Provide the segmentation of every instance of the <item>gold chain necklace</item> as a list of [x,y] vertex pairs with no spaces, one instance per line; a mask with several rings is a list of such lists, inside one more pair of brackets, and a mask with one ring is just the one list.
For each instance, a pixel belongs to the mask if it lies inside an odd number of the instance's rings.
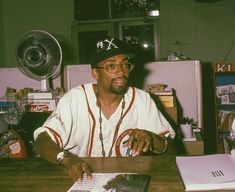
[[[124,109],[125,107],[125,98],[123,94],[122,103],[122,107],[121,114],[116,126],[113,138],[112,144],[109,151],[108,157],[110,157],[112,154],[112,150],[115,142],[117,138],[119,129],[122,122]],[[102,156],[105,157],[106,155],[104,148],[103,134],[102,131],[102,118],[101,114],[102,110],[101,109],[101,105],[98,95],[98,91],[96,92],[97,100],[97,105],[99,108],[99,127],[100,129],[99,138],[101,142],[102,152]]]

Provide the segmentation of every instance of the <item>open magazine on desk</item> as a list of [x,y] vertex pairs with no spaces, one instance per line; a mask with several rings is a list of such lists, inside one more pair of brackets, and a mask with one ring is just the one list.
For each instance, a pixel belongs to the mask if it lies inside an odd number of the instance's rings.
[[93,173],[92,176],[92,180],[88,180],[85,175],[81,182],[75,182],[72,186],[67,192],[111,192],[115,191],[136,192],[147,192],[148,187],[151,177],[150,175],[147,175],[135,173]]
[[180,156],[176,157],[176,162],[178,169],[180,173],[185,186],[185,191],[198,191],[221,190],[230,190],[235,189],[235,150],[231,150],[231,154],[217,154],[198,156]]

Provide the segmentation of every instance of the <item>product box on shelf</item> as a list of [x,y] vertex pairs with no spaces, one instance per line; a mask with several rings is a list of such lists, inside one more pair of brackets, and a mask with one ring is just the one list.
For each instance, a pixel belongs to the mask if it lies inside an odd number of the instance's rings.
[[34,100],[28,100],[28,110],[31,112],[40,112],[53,111],[56,107],[56,100],[54,99],[36,99]]

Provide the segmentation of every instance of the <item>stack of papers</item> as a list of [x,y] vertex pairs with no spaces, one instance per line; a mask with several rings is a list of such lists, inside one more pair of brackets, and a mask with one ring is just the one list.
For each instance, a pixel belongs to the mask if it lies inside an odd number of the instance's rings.
[[218,154],[199,156],[192,156],[176,157],[176,162],[178,169],[180,173],[185,186],[185,191],[194,191],[194,190],[198,191],[207,190],[205,191],[214,190],[228,190],[235,189],[235,151],[232,151],[231,154]]

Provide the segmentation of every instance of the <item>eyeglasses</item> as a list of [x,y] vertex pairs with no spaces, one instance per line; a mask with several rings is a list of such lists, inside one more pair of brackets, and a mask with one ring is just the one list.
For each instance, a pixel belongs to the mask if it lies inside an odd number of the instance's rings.
[[135,67],[134,66],[133,64],[128,62],[129,63],[114,64],[116,63],[107,64],[106,66],[102,67],[97,66],[94,68],[103,69],[105,70],[109,73],[115,73],[117,72],[119,67],[121,67],[122,70],[126,72],[128,72],[133,71],[131,70]]

